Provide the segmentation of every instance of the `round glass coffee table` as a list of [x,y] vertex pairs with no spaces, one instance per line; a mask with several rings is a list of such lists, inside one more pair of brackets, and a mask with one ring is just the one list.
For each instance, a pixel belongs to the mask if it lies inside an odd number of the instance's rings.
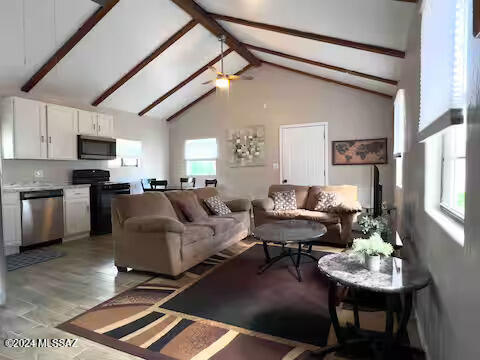
[[[319,261],[311,254],[312,242],[318,241],[327,231],[326,226],[316,221],[304,220],[281,220],[256,227],[253,233],[254,238],[263,242],[263,246],[265,255],[265,264],[259,268],[258,275],[264,272],[274,264],[285,257],[289,257],[295,267],[298,281],[303,281],[300,270],[301,258],[303,256],[308,257],[316,261]],[[282,252],[277,256],[271,257],[269,251],[269,243],[281,245]],[[308,245],[308,251],[302,251],[302,245]],[[286,246],[294,244],[298,247],[296,250]]]

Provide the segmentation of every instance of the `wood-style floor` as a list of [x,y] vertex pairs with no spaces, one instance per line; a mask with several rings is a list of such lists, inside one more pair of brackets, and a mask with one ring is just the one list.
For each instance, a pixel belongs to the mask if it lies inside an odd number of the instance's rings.
[[91,360],[111,360],[140,359],[85,339],[79,338],[76,348],[49,349],[9,349],[4,346],[4,338],[67,338],[71,339],[79,337],[54,328],[58,325],[121,292],[151,277],[145,274],[133,273],[118,273],[113,264],[113,245],[111,235],[73,241],[54,246],[66,253],[67,256],[7,273],[7,306],[0,309],[0,359],[23,360],[29,359],[42,360]]
[[[149,279],[151,275],[133,272],[118,273],[113,264],[113,243],[110,235],[67,242],[53,247],[65,252],[66,256],[43,263],[20,269],[7,273],[7,306],[0,309],[0,360],[25,360],[29,359],[40,360],[122,360],[139,358],[110,348],[59,330],[54,327],[64,322],[121,292]],[[31,339],[48,338],[79,339],[75,348],[48,349],[21,349],[5,348],[4,338],[26,338]],[[409,328],[410,339],[418,346],[415,322],[411,321]]]

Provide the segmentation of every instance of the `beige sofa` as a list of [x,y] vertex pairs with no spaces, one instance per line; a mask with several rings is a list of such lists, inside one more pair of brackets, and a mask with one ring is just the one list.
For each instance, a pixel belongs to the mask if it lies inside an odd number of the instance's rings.
[[[274,221],[288,219],[305,219],[318,221],[327,226],[327,232],[322,238],[322,242],[345,246],[351,241],[352,224],[361,208],[357,200],[357,187],[349,185],[331,186],[307,186],[285,185],[271,185],[268,193],[268,197],[264,199],[259,199],[252,202],[253,206],[255,226],[257,226]],[[272,196],[273,192],[293,190],[295,190],[297,205],[297,210],[275,211]],[[343,204],[334,208],[327,212],[314,211],[318,194],[322,191],[337,192]]]
[[120,195],[112,201],[112,229],[114,241],[114,250],[115,264],[119,271],[126,271],[128,267],[138,270],[153,272],[173,277],[177,277],[188,269],[200,263],[207,258],[248,236],[250,225],[250,201],[242,199],[226,202],[232,213],[225,216],[213,216],[210,212],[208,217],[197,222],[188,222],[178,205],[179,200],[193,199],[206,209],[202,200],[218,194],[215,188],[203,188],[190,191],[152,192],[136,195]]

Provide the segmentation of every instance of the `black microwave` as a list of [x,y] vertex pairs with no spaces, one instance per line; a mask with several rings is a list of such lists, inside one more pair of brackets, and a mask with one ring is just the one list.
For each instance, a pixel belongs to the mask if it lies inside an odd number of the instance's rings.
[[112,160],[116,158],[116,139],[112,138],[99,137],[82,135],[78,135],[78,159],[105,160]]

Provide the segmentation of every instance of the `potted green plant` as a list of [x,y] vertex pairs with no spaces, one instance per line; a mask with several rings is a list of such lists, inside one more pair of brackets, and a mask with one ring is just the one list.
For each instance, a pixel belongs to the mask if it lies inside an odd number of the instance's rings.
[[375,218],[370,215],[364,215],[359,218],[358,223],[363,233],[364,234],[369,236],[375,233],[379,233],[383,240],[387,240],[391,238],[392,232],[390,221],[390,218],[388,214],[384,214]]
[[386,256],[390,256],[394,250],[392,244],[384,242],[379,233],[373,233],[368,239],[364,239],[360,238],[354,239],[352,249],[355,252],[364,255],[365,263],[366,267],[371,271],[379,272],[380,268],[381,260],[381,255]]

